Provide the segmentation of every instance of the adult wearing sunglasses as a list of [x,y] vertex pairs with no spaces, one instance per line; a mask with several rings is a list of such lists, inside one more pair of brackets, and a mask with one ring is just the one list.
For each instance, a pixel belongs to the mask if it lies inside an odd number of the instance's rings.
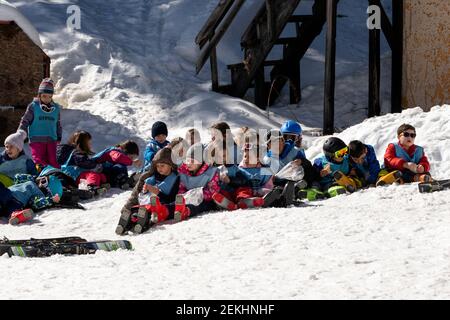
[[401,172],[401,177],[402,181],[407,183],[412,182],[418,182],[431,181],[430,169],[430,165],[424,151],[424,148],[415,144],[416,132],[415,128],[409,124],[402,124],[397,131],[398,142],[389,144],[384,155],[384,162],[385,168],[389,171],[393,171],[397,170]]

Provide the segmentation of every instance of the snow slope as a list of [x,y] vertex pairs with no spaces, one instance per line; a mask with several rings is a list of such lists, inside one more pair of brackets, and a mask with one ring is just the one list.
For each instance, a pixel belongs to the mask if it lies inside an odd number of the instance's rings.
[[[221,299],[387,298],[434,299],[450,298],[448,261],[450,220],[448,213],[450,190],[427,195],[418,193],[416,184],[366,190],[324,201],[308,203],[299,208],[253,210],[205,214],[181,223],[162,225],[142,235],[123,237],[133,243],[135,250],[70,257],[55,256],[44,259],[0,258],[0,288],[1,298],[38,299],[144,299]],[[83,128],[94,134],[94,146],[96,150],[129,138],[136,139],[142,148],[149,137],[152,121],[163,120],[169,124],[171,138],[181,134],[196,121],[203,120],[203,140],[208,139],[206,127],[218,119],[229,121],[233,127],[245,125],[261,128],[276,127],[287,117],[298,117],[306,131],[321,127],[321,70],[323,62],[323,38],[316,41],[301,64],[304,72],[304,99],[299,106],[288,106],[282,101],[267,114],[246,101],[209,92],[210,81],[207,68],[195,77],[193,63],[196,53],[192,40],[215,5],[215,1],[193,0],[164,1],[160,0],[97,1],[79,0],[11,0],[39,30],[44,48],[52,58],[52,76],[57,82],[57,99],[69,108],[62,112],[64,139],[74,130]],[[349,127],[338,135],[347,142],[355,138],[374,145],[380,160],[387,144],[395,139],[396,128],[405,121],[417,127],[417,143],[423,145],[432,165],[432,174],[438,178],[449,178],[450,109],[448,105],[434,108],[428,113],[413,109],[364,121],[366,78],[364,64],[367,37],[363,18],[355,14],[364,10],[364,1],[341,0],[339,10],[345,17],[339,18],[338,53],[337,127]],[[14,239],[77,235],[92,239],[116,239],[114,232],[121,207],[130,193],[113,190],[104,198],[86,203],[87,211],[71,210],[47,210],[30,223],[15,228],[0,222],[0,235]],[[237,18],[219,51],[221,71],[240,57],[239,31],[249,18],[244,14],[257,8],[262,1],[248,0],[243,14]],[[79,5],[82,12],[82,30],[73,33],[65,29],[66,9],[69,4]],[[323,139],[306,134],[308,159],[319,155]],[[385,111],[388,103],[385,89],[383,95]],[[387,55],[382,66],[388,66],[390,62]]]

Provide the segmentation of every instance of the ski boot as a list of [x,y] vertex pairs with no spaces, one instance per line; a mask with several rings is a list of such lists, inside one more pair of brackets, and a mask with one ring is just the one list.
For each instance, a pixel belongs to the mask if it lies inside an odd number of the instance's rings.
[[17,211],[13,212],[9,220],[9,224],[13,225],[17,225],[25,222],[30,220],[34,217],[34,213],[32,209],[23,209],[25,210]]
[[257,208],[262,207],[264,204],[264,199],[261,197],[250,197],[252,198],[242,199],[238,201],[238,206],[240,209]]
[[308,201],[312,201],[325,199],[327,198],[325,194],[317,188],[313,187],[314,188],[302,189],[297,192],[297,198],[301,200],[302,199],[307,199]]
[[280,199],[283,189],[280,187],[274,187],[272,190],[263,197],[264,203],[263,207],[269,207],[275,202]]
[[237,209],[237,205],[222,194],[218,192],[215,192],[212,197],[215,203],[220,207],[227,210],[232,211],[236,210]]
[[333,173],[333,175],[334,179],[338,185],[345,187],[348,192],[353,193],[355,190],[356,192],[357,185],[354,179],[351,178],[347,176],[340,171],[337,171]]
[[149,226],[150,217],[149,219],[149,217],[152,211],[152,206],[150,205],[141,205],[143,206],[139,206],[138,210],[135,216],[132,217],[132,220],[136,220],[134,222],[133,233],[141,233],[147,230]]
[[190,215],[190,209],[186,206],[184,197],[182,195],[178,195],[176,196],[175,205],[174,219],[177,223],[183,220],[186,220]]
[[380,177],[377,182],[376,184],[377,188],[378,186],[382,186],[392,184],[396,182],[399,182],[402,177],[402,172],[398,170],[396,170]]
[[295,194],[294,196],[295,190],[295,182],[291,181],[288,181],[284,187],[280,197],[281,201],[282,200],[280,204],[281,207],[287,207],[293,204],[294,202]]
[[150,200],[151,206],[151,222],[155,224],[158,223],[165,221],[168,218],[169,214],[167,207],[161,204],[159,198],[156,196],[151,196]]
[[338,185],[339,186],[334,186],[330,187],[327,191],[327,193],[329,196],[330,197],[334,197],[342,194],[346,194],[346,188]]

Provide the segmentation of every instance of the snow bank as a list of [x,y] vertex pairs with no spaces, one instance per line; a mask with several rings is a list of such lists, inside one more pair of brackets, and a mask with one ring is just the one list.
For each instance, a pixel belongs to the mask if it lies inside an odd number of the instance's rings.
[[43,48],[38,32],[29,20],[14,6],[5,0],[0,0],[0,20],[7,21],[14,21],[28,36],[33,42],[41,48]]
[[[357,125],[351,127],[340,133],[335,135],[347,143],[353,140],[360,140],[363,142],[374,146],[377,156],[381,164],[384,157],[384,153],[388,144],[397,141],[397,128],[404,123],[409,123],[415,127],[417,133],[416,144],[423,146],[431,165],[431,170],[432,176],[438,179],[448,179],[450,172],[450,105],[434,106],[429,112],[425,112],[419,107],[404,110],[401,114],[389,114],[382,116],[368,119]],[[306,152],[308,158],[313,159],[322,153],[322,146],[327,136],[315,140],[313,144]]]

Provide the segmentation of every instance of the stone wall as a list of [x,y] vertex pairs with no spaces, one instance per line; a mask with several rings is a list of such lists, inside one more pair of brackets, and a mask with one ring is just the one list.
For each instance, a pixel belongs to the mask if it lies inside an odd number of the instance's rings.
[[14,23],[0,23],[0,46],[1,50],[0,61],[0,106],[10,105],[23,108],[27,106],[36,95],[40,83],[45,76],[44,69],[45,69],[44,62],[47,57],[39,47],[33,43],[23,31]]
[[0,108],[0,140],[1,146],[4,146],[4,141],[7,136],[17,131],[18,126],[23,115],[26,109],[10,109]]
[[450,7],[450,0],[405,0],[404,5],[404,29],[403,82],[402,103],[404,107],[413,107],[420,106],[425,110],[429,110],[432,106],[450,103],[450,23],[449,19]]

